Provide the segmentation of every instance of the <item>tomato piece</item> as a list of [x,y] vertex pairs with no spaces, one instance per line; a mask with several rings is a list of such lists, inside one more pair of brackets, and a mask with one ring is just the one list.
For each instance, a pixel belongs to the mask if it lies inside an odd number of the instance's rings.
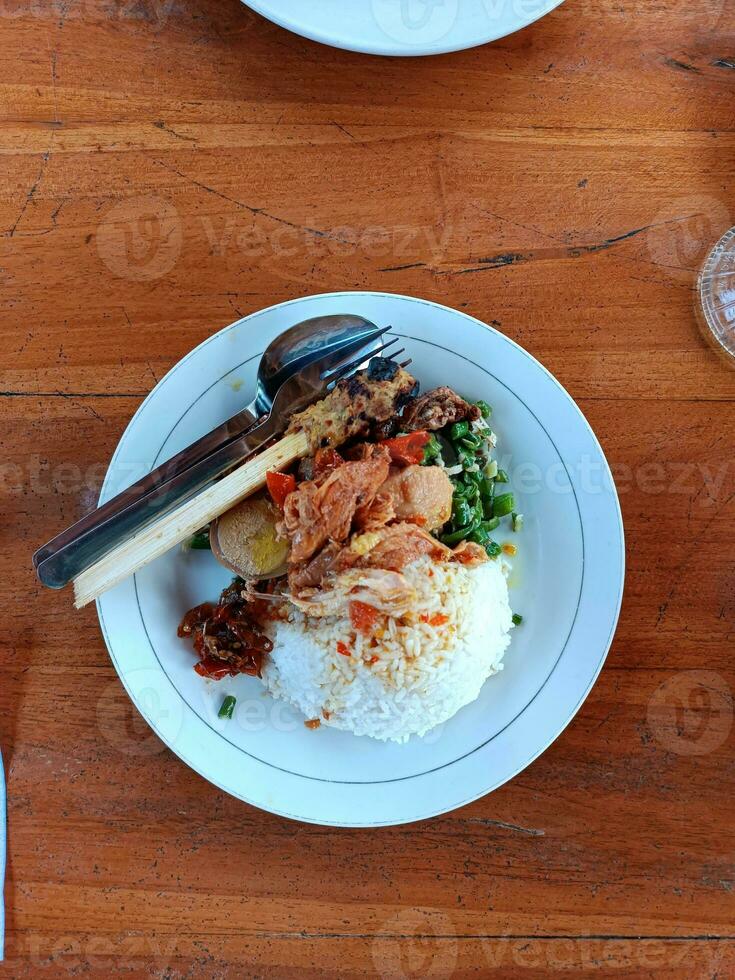
[[348,657],[352,655],[350,648],[345,644],[341,641],[337,641],[336,647],[338,654]]
[[343,458],[334,448],[319,448],[315,454],[313,467],[314,473],[314,477],[319,477],[331,472],[341,466],[344,462]]
[[274,503],[282,510],[287,496],[296,489],[296,482],[295,477],[291,474],[285,474],[272,471],[268,471],[266,475],[267,488]]
[[438,613],[431,616],[423,613],[420,617],[421,621],[432,626],[440,626],[446,624],[449,620],[449,616]]
[[408,434],[385,440],[379,443],[387,448],[393,461],[404,465],[419,464],[423,461],[424,450],[431,438],[431,434],[423,429]]
[[354,629],[368,635],[372,631],[379,616],[379,612],[375,607],[357,600],[354,600],[349,603],[349,610],[351,622]]

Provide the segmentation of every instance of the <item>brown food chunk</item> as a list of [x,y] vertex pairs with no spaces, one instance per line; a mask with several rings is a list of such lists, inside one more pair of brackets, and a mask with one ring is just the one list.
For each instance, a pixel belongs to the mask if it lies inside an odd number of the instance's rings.
[[388,496],[392,503],[395,517],[404,521],[412,521],[429,530],[435,530],[444,525],[451,517],[453,488],[450,480],[442,468],[436,466],[410,465],[402,469],[392,468],[389,477],[380,489],[380,494]]
[[368,458],[358,461],[348,461],[331,472],[324,482],[310,481],[301,484],[285,500],[283,527],[291,542],[290,563],[296,563],[308,560],[329,541],[342,542],[348,538],[355,513],[357,509],[372,502],[379,488],[388,476],[390,456],[383,447],[370,447],[373,451]]
[[389,420],[399,413],[406,400],[411,397],[417,388],[416,380],[402,368],[398,368],[392,378],[383,380],[370,380],[364,371],[338,383],[326,397],[292,418],[288,432],[305,431],[313,451],[320,447],[336,446],[354,437],[367,435],[372,423]]
[[389,525],[353,538],[349,551],[358,553],[358,558],[352,567],[383,569],[399,571],[423,555],[429,555],[436,559],[449,559],[452,553],[450,549],[431,536],[428,532],[414,524],[405,522]]
[[405,410],[400,428],[404,433],[420,430],[437,430],[457,421],[478,419],[482,412],[475,406],[471,405],[449,388],[442,386],[430,391],[411,402]]
[[371,502],[360,507],[355,511],[354,524],[355,528],[362,531],[373,530],[387,524],[397,516],[391,495],[385,491],[387,481],[382,485],[381,490]]

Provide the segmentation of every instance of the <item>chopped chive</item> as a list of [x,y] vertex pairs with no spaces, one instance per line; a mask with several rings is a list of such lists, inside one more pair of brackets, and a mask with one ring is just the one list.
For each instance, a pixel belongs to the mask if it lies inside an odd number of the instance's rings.
[[486,531],[490,532],[494,530],[499,526],[500,522],[500,518],[496,517],[492,517],[484,521],[483,519],[482,526]]
[[432,433],[429,440],[424,448],[424,453],[422,463],[422,465],[427,465],[431,463],[439,457],[441,452],[441,446],[436,436]]
[[495,497],[493,504],[493,516],[502,517],[511,514],[515,505],[514,497],[513,493],[506,493]]
[[460,422],[456,422],[452,424],[449,431],[450,439],[453,441],[457,441],[467,436],[469,432],[469,423],[465,420]]
[[512,524],[512,530],[515,532],[519,532],[522,528],[524,519],[521,513],[512,512],[511,518]]
[[491,539],[484,546],[485,550],[489,557],[493,558],[497,558],[501,554],[502,550],[500,546],[495,541]]
[[231,719],[233,716],[234,709],[236,702],[236,697],[228,694],[224,699],[218,713],[218,718],[223,719]]
[[515,626],[519,625],[523,622],[523,618],[520,614],[514,613],[512,616],[512,621]]
[[492,409],[490,405],[485,401],[481,399],[475,403],[478,409],[479,408],[483,418],[486,419],[490,418],[492,414]]
[[496,482],[501,483],[509,483],[510,479],[508,473],[503,469],[498,469],[495,478]]

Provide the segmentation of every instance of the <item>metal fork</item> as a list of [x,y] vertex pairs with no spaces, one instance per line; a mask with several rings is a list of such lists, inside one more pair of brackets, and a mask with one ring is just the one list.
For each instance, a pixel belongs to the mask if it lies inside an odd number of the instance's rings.
[[[143,498],[135,497],[128,506],[120,506],[120,500],[129,491],[124,491],[115,499],[118,503],[112,516],[104,516],[104,506],[95,521],[87,521],[80,534],[75,524],[46,545],[34,556],[37,574],[43,584],[52,588],[61,588],[105,554],[129,537],[224,474],[285,429],[291,416],[326,394],[337,382],[354,372],[365,360],[364,344],[360,352],[351,351],[346,357],[344,350],[303,367],[283,384],[276,394],[270,414],[243,434],[192,465],[163,480]],[[398,356],[403,350],[391,350],[399,341],[395,338],[370,353],[371,357],[383,355]]]

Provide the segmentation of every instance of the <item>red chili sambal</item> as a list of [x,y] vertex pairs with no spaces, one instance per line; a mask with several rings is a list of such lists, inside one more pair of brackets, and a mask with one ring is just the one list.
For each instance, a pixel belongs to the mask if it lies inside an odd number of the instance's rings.
[[221,595],[218,604],[205,603],[195,607],[186,613],[177,631],[178,637],[193,638],[194,650],[199,658],[193,669],[202,676],[214,680],[243,673],[260,677],[265,656],[274,648],[272,642],[262,631],[242,593],[242,583],[236,579]]

